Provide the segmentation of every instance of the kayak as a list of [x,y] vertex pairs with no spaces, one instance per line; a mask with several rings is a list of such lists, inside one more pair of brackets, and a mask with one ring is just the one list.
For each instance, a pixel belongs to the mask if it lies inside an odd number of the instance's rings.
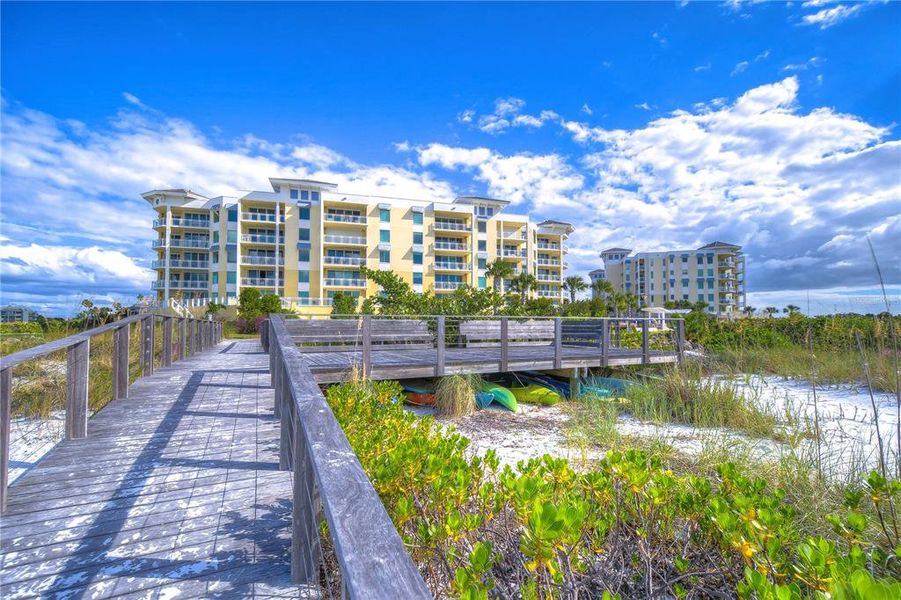
[[406,392],[406,401],[410,404],[421,406],[433,406],[436,402],[435,395],[431,393],[409,392]]
[[422,406],[433,406],[436,402],[434,391],[434,384],[430,381],[423,379],[407,380],[402,382],[402,386],[406,394],[406,401],[411,404]]
[[570,398],[570,388],[569,384],[546,374],[534,371],[527,371],[517,375],[526,383],[534,383],[550,389],[557,392],[562,398]]
[[587,379],[582,385],[583,393],[590,392],[600,396],[623,396],[629,387],[633,385],[631,381],[621,379],[606,377],[593,376]]
[[495,399],[494,394],[490,392],[480,391],[475,394],[475,398],[476,404],[479,409],[484,409],[488,407]]
[[482,385],[481,392],[487,392],[493,395],[493,401],[514,412],[518,411],[517,399],[510,390],[499,385],[487,382]]
[[556,404],[562,400],[561,396],[558,392],[538,384],[533,383],[523,387],[518,387],[510,388],[510,391],[515,397],[518,402],[530,404],[538,404],[547,406],[551,406]]

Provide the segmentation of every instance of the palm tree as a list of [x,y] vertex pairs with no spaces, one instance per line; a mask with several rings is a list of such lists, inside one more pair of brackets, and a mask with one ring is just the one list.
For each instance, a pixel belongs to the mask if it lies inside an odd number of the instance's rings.
[[614,292],[614,288],[611,282],[605,279],[600,279],[592,282],[591,287],[593,294],[602,299],[605,299]]
[[575,276],[567,276],[564,281],[563,288],[569,292],[571,303],[574,303],[576,299],[576,294],[589,288],[582,277],[573,275]]
[[631,316],[633,311],[637,311],[639,308],[641,303],[640,299],[636,294],[632,293],[625,293],[624,296],[624,300],[625,306],[628,311],[628,315]]
[[771,317],[778,312],[778,308],[771,306],[769,306],[764,309],[764,313],[769,317]]
[[800,307],[790,304],[783,309],[783,313],[787,314],[790,316],[796,314],[800,312]]
[[744,314],[747,316],[753,316],[756,311],[756,308],[752,306],[745,306],[743,309]]
[[538,282],[535,276],[530,274],[525,271],[522,271],[515,277],[511,281],[513,289],[518,292],[522,303],[525,303],[528,297],[528,293],[532,290],[537,288]]
[[621,311],[625,311],[628,306],[628,302],[625,294],[614,291],[608,297],[608,303],[610,308],[614,314],[614,317],[618,318]]
[[515,270],[512,262],[502,260],[499,258],[488,265],[485,272],[487,276],[492,277],[494,290],[503,293],[503,281],[511,276]]

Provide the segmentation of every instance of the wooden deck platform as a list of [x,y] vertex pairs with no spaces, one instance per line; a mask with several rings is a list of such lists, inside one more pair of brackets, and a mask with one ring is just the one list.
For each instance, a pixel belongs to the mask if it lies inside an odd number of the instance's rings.
[[297,597],[304,587],[292,584],[290,571],[292,471],[279,471],[279,421],[274,417],[268,358],[257,341],[226,341],[135,382],[127,399],[115,400],[89,421],[87,438],[63,441],[40,463],[11,486],[0,532],[0,597],[98,598],[116,596],[140,598],[201,597]]
[[[604,357],[597,348],[562,346],[562,359],[559,367],[555,367],[555,347],[548,345],[534,346],[512,346],[508,348],[507,369],[501,367],[501,347],[445,348],[444,353],[444,373],[493,373],[507,371],[567,369],[581,367],[618,366],[643,364],[642,349],[609,349]],[[436,370],[438,350],[434,348],[409,348],[395,347],[389,350],[372,350],[370,377],[374,379],[396,379],[439,376]],[[355,368],[359,369],[362,363],[362,350],[347,351],[304,352],[303,356],[318,383],[334,383],[342,380]],[[652,364],[675,362],[679,359],[676,353],[668,351],[650,351],[648,362]]]

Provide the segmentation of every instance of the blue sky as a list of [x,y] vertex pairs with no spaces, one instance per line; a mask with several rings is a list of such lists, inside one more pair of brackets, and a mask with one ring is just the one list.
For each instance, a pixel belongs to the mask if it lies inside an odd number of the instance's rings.
[[148,290],[152,213],[137,194],[154,186],[185,186],[210,195],[265,187],[268,175],[331,177],[345,189],[439,198],[471,192],[509,197],[516,211],[568,219],[577,224],[570,264],[578,274],[597,266],[600,247],[612,245],[657,249],[723,239],[745,245],[749,258],[750,304],[805,305],[809,292],[814,310],[871,310],[874,274],[867,264],[866,234],[874,241],[893,296],[901,293],[901,145],[896,124],[901,120],[901,3],[802,2],[800,3],[471,4],[75,4],[3,3],[1,72],[3,132],[0,274],[2,302],[26,302],[49,312],[68,312],[81,297],[127,297]]

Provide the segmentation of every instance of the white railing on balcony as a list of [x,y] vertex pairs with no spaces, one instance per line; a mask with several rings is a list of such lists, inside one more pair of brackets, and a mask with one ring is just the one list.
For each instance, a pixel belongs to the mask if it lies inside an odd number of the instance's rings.
[[[241,238],[241,242],[269,244],[276,244],[276,235],[254,234],[242,234]],[[284,243],[284,236],[278,236],[278,243]]]
[[340,278],[325,278],[325,285],[329,287],[343,287],[360,288],[366,286],[366,280],[362,279]]
[[468,250],[468,245],[463,243],[447,242],[443,242],[436,241],[434,244],[434,250],[445,250],[464,251]]
[[[267,222],[276,223],[275,213],[264,213],[246,212],[242,212],[241,215],[242,220],[260,222]],[[284,214],[280,214],[280,222],[284,222]]]
[[466,263],[460,262],[456,262],[436,261],[434,264],[434,268],[437,270],[464,271],[470,271],[470,265]]
[[560,275],[542,274],[537,274],[537,281],[548,282],[560,282]]
[[504,257],[514,257],[523,258],[527,256],[526,252],[517,250],[508,249],[504,249],[500,254]]
[[538,241],[537,246],[538,249],[556,250],[560,250],[560,245],[555,243],[539,242]]
[[275,287],[276,283],[275,278],[241,278],[241,285],[245,286],[260,287]]
[[540,265],[561,266],[561,261],[558,259],[541,259],[537,259],[537,264]]
[[460,282],[454,281],[436,281],[434,285],[436,290],[455,290],[462,287],[466,285],[466,283],[461,281]]
[[325,221],[328,222],[345,223],[362,224],[366,224],[366,217],[362,215],[354,215],[330,213],[325,213]]
[[[169,285],[170,289],[204,290],[209,289],[209,282],[205,280],[196,281],[192,280],[170,280]],[[166,288],[164,280],[152,281],[152,289],[162,289]]]
[[[189,218],[173,217],[171,223],[171,227],[194,228],[200,228],[204,229],[209,228],[210,223],[209,219]],[[165,218],[153,220],[153,227],[156,228],[163,227],[167,224]]]
[[330,306],[332,303],[331,299],[326,298],[322,299],[313,297],[288,297],[282,299],[282,305],[284,308],[288,308],[292,305],[303,306]]
[[[204,238],[202,239],[170,239],[169,246],[175,248],[209,248],[209,238]],[[153,248],[158,248],[166,246],[165,240],[159,239],[153,241]]]
[[524,233],[519,233],[514,232],[510,233],[503,233],[501,236],[502,239],[507,240],[523,241],[527,240],[527,235]]
[[469,229],[465,222],[459,221],[440,221],[436,220],[434,224],[434,230],[455,231],[468,231]]
[[241,257],[241,261],[243,264],[254,265],[284,265],[284,257],[262,256],[247,255]]
[[560,297],[560,292],[553,290],[537,290],[537,294],[539,297],[558,298]]
[[341,235],[324,235],[324,242],[329,244],[352,245],[367,245],[367,240],[365,237]]
[[323,263],[329,265],[340,265],[359,266],[365,264],[365,258],[360,256],[331,256],[327,255],[323,257]]
[[[208,269],[210,263],[207,261],[191,260],[175,259],[171,259],[167,262],[170,268],[185,269]],[[152,268],[157,269],[166,268],[166,261],[162,260],[152,261]]]

